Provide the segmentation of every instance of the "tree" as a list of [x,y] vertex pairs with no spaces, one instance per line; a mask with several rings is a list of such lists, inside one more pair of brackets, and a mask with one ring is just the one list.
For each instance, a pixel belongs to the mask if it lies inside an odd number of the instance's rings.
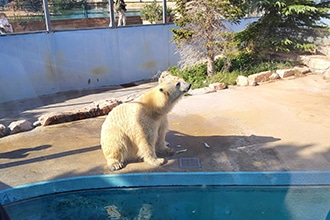
[[173,33],[173,41],[177,43],[177,48],[181,56],[181,65],[185,66],[195,62],[206,58],[207,62],[207,76],[213,76],[215,71],[214,66],[215,56],[226,52],[227,48],[229,47],[227,39],[231,35],[226,24],[226,20],[234,23],[238,23],[243,14],[244,11],[242,6],[238,6],[244,2],[241,0],[176,0],[176,17],[173,22],[179,27],[171,29]]
[[163,12],[162,7],[158,4],[156,0],[153,0],[151,3],[145,4],[143,8],[142,8],[140,12],[141,12],[141,16],[143,20],[146,20],[150,22],[150,23],[154,23],[161,20],[162,18],[162,14]]
[[270,0],[266,1],[248,1],[250,7],[248,8],[262,14],[258,21],[252,23],[244,30],[236,34],[235,39],[241,49],[260,57],[270,53],[279,52],[300,52],[314,50],[315,48],[315,43],[307,41],[308,37],[315,36],[318,29],[326,28],[326,26],[320,22],[321,18],[329,18],[329,2],[316,3],[312,0]]

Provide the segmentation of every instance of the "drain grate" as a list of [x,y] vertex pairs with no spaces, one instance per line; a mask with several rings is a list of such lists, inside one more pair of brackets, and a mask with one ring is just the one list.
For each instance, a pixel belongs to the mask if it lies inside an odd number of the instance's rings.
[[199,168],[201,167],[200,160],[199,158],[180,158],[180,168]]

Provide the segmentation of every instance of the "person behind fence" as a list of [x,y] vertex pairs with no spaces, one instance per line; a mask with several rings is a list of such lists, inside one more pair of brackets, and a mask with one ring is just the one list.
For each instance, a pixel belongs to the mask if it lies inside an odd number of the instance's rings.
[[115,0],[115,9],[116,11],[119,15],[118,22],[118,26],[125,26],[126,24],[126,14],[125,14],[127,10],[126,7],[126,2],[125,4],[124,0]]
[[5,13],[0,13],[0,30],[1,34],[10,33],[14,32],[13,31],[12,25],[9,22]]

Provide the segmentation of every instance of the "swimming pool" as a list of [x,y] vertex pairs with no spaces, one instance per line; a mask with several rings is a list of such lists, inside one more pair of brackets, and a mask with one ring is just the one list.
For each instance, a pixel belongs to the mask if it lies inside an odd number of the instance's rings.
[[330,172],[266,172],[260,173],[250,172],[204,173],[147,173],[107,175],[80,177],[45,182],[22,186],[6,190],[0,191],[0,200],[12,220],[17,219],[127,219],[282,219],[330,219]]

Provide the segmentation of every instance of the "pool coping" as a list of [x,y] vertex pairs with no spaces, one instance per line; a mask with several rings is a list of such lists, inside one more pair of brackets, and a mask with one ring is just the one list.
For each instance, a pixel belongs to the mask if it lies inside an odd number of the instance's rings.
[[0,204],[4,205],[10,203],[30,198],[51,194],[58,193],[81,190],[112,188],[141,187],[170,186],[240,186],[330,186],[330,171],[291,171],[287,172],[169,172],[147,173],[110,174],[106,175],[83,176],[33,183],[7,189],[0,191]]

